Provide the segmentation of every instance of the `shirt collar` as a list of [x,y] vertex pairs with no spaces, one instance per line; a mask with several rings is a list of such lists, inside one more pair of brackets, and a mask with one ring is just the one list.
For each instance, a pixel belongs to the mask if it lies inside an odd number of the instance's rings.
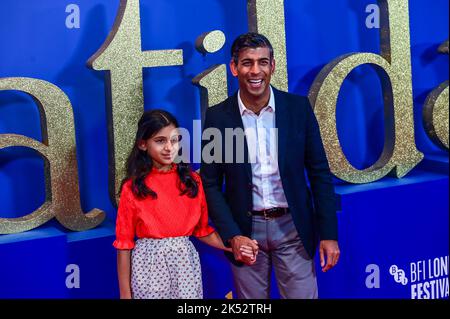
[[[272,109],[274,113],[275,111],[275,100],[272,87],[270,85],[270,96],[268,104],[265,108]],[[247,112],[251,112],[244,104],[240,96],[240,91],[239,89],[237,96],[238,94],[238,103],[241,116],[247,111]]]

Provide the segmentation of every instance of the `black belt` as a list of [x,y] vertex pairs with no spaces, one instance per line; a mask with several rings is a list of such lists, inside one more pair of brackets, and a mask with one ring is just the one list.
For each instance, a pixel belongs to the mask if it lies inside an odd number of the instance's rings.
[[289,208],[272,208],[268,209],[260,211],[252,211],[252,215],[260,216],[264,216],[266,219],[280,217],[284,215],[289,213]]

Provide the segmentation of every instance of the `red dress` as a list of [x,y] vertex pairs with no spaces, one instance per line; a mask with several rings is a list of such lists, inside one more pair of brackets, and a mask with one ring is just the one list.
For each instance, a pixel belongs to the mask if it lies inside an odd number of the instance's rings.
[[125,183],[122,190],[117,214],[116,227],[116,239],[112,245],[118,249],[133,249],[135,245],[134,237],[159,239],[170,237],[190,236],[205,237],[216,230],[208,225],[208,213],[207,206],[200,176],[196,173],[192,173],[199,186],[198,194],[194,199],[184,195],[180,196],[180,191],[178,187],[179,178],[175,163],[170,171],[158,171],[154,167],[145,180],[147,186],[157,194],[157,198],[146,197],[145,199],[139,199],[131,192],[131,180]]

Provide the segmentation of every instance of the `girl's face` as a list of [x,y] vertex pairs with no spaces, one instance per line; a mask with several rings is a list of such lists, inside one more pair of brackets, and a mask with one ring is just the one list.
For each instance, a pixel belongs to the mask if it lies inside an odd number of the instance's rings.
[[177,128],[172,124],[163,128],[153,136],[146,140],[141,140],[138,145],[139,149],[146,152],[153,162],[153,165],[158,169],[166,167],[172,164],[178,152],[179,148],[179,132]]

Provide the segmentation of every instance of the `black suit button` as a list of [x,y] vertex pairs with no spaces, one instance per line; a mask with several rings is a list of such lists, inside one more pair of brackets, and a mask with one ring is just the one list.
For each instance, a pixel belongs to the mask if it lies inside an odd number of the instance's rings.
[[248,210],[247,214],[250,218],[252,215],[253,214],[249,211]]

